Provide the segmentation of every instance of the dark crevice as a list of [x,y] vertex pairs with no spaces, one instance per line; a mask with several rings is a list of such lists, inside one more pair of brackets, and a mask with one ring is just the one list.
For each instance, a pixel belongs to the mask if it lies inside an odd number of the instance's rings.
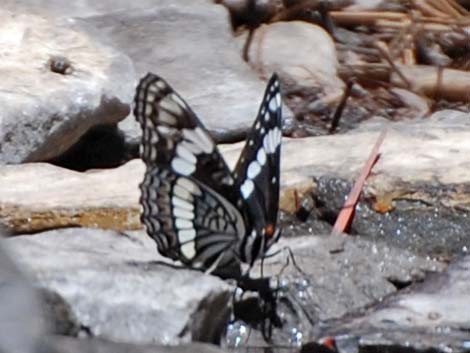
[[80,138],[78,142],[61,155],[52,159],[49,162],[55,165],[77,171],[84,171],[89,169],[102,168],[113,168],[121,165],[138,155],[138,146],[127,145],[124,136],[118,129],[116,125],[99,125],[92,128]]
[[386,278],[386,280],[394,286],[398,291],[401,290],[402,290],[408,287],[414,283],[412,280],[407,280],[396,278]]

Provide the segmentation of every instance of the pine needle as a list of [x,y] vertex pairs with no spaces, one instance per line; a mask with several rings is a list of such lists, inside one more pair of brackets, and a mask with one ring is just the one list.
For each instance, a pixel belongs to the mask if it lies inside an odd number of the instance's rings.
[[366,180],[375,164],[380,156],[379,151],[380,147],[384,140],[386,134],[386,130],[383,130],[379,136],[375,144],[367,161],[353,187],[350,192],[346,201],[337,218],[332,231],[332,235],[344,233],[352,222],[353,217],[356,205]]

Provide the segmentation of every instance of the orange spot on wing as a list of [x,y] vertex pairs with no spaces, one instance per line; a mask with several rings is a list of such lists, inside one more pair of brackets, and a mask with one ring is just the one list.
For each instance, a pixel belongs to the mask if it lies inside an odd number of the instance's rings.
[[265,235],[269,238],[271,238],[274,234],[274,226],[272,224],[268,224],[267,226],[266,224],[265,231]]

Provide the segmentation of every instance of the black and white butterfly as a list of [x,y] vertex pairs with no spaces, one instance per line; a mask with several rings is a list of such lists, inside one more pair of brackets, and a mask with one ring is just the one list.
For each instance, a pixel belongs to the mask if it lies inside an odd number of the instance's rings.
[[280,232],[276,225],[278,211],[281,138],[281,126],[282,122],[280,85],[276,73],[270,78],[257,116],[235,169],[231,172],[213,140],[193,111],[166,81],[156,75],[149,73],[140,82],[137,88],[134,113],[142,129],[141,157],[146,165],[145,177],[140,185],[142,210],[141,219],[149,235],[156,241],[159,252],[164,256],[180,261],[187,266],[211,271],[215,270],[227,277],[237,278],[240,274],[241,261],[251,266],[255,260],[263,257],[271,245],[278,239]]

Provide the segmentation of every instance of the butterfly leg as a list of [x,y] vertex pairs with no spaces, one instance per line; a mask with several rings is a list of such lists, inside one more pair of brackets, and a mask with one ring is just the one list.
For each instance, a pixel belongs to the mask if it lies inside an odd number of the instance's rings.
[[301,268],[298,264],[296,260],[293,252],[291,248],[287,246],[284,247],[270,254],[265,255],[262,259],[262,261],[265,259],[273,257],[285,251],[287,251],[288,255],[286,259],[286,262],[279,272],[278,276],[282,274],[286,268],[287,268],[291,260],[294,267],[298,272],[304,276],[308,276],[307,275]]
[[260,327],[262,335],[266,342],[270,342],[273,327],[282,328],[282,322],[277,313],[277,302],[278,298],[277,293],[277,287],[273,289],[272,278],[268,277],[253,279],[247,276],[243,276],[238,281],[238,286],[243,292],[250,291],[258,293],[257,298],[251,298],[243,302],[239,302],[238,308],[235,307],[235,316],[238,317],[247,322],[254,323],[255,325]]

